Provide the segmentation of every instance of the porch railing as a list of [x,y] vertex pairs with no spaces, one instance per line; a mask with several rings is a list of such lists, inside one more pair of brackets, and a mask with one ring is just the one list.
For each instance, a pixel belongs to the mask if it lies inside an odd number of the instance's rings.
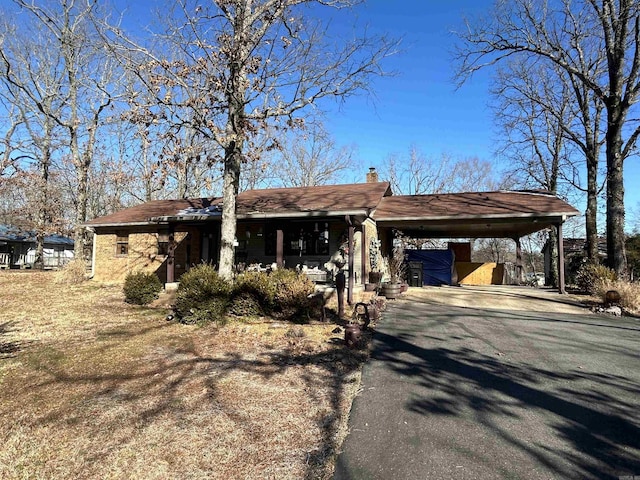
[[[43,264],[45,269],[60,268],[67,264],[71,259],[71,258],[60,255],[56,255],[52,256],[45,255],[43,259]],[[32,268],[35,261],[35,253],[28,253],[19,255],[17,260],[14,265],[24,268]]]

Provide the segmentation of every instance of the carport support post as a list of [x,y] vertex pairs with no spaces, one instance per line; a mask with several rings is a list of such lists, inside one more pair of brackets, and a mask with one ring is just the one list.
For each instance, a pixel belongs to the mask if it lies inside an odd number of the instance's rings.
[[558,285],[560,294],[566,294],[565,285],[565,275],[564,256],[563,233],[563,226],[564,219],[557,225],[558,249]]
[[346,216],[346,220],[349,226],[348,229],[348,247],[349,251],[348,260],[348,268],[349,272],[348,283],[348,292],[347,301],[350,306],[353,302],[354,278],[354,262],[355,258],[354,231],[354,227],[350,216]]
[[517,285],[521,285],[523,278],[523,272],[522,251],[520,237],[514,237],[513,239],[516,245],[516,281]]

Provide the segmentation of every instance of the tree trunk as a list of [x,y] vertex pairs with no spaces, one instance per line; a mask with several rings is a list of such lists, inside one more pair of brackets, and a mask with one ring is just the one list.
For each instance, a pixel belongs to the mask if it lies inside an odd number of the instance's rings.
[[48,147],[45,147],[47,151],[43,152],[43,158],[41,162],[41,170],[39,195],[40,199],[40,207],[38,211],[38,217],[36,229],[36,241],[35,256],[33,269],[44,270],[44,245],[49,199],[48,190],[49,192],[49,171],[50,155],[48,151]]
[[239,182],[241,166],[241,147],[236,142],[232,142],[225,150],[225,155],[223,179],[223,203],[221,229],[220,262],[219,267],[219,275],[226,280],[231,280],[233,277],[234,255],[234,243],[236,236],[236,199],[239,189]]
[[608,264],[616,273],[620,277],[626,277],[626,259],[624,225],[625,213],[624,200],[623,166],[622,143],[622,128],[624,120],[619,104],[608,106],[608,123],[606,152],[607,162],[607,184],[606,207],[607,217],[606,221],[607,227],[607,248]]
[[223,202],[221,232],[219,275],[226,280],[232,280],[234,263],[234,243],[236,239],[236,202],[238,194],[243,150],[245,141],[246,117],[245,111],[246,93],[248,86],[245,62],[249,55],[248,50],[249,46],[245,37],[247,34],[245,22],[249,7],[248,4],[239,3],[233,25],[234,35],[229,64],[229,83],[226,94],[229,109],[226,127],[226,135],[223,180]]
[[52,128],[51,121],[45,119],[43,144],[41,149],[42,157],[40,165],[40,176],[39,180],[40,184],[39,195],[40,207],[38,211],[38,217],[36,229],[36,250],[33,268],[41,270],[44,269],[44,241],[46,232],[50,201],[49,194],[49,170],[51,162],[51,142]]
[[80,166],[77,169],[76,175],[78,184],[75,226],[74,231],[74,259],[83,259],[85,251],[85,229],[83,225],[87,218],[88,188],[88,182],[89,164],[83,159]]
[[596,154],[595,159],[590,155],[587,156],[587,204],[585,212],[586,246],[586,256],[590,263],[599,263],[598,248],[597,215],[597,204],[598,184],[597,180],[598,168],[598,159]]

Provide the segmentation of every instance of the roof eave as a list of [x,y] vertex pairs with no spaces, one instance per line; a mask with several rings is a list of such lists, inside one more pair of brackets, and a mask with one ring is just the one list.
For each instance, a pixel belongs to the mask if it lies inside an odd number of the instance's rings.
[[154,225],[160,223],[155,221],[139,221],[137,222],[117,222],[95,223],[87,223],[82,225],[83,227],[88,228],[94,228],[117,227],[142,226]]
[[563,212],[515,214],[493,214],[471,215],[451,215],[429,216],[412,216],[414,217],[402,216],[388,217],[383,215],[377,218],[373,216],[376,221],[396,222],[394,221],[425,221],[462,220],[476,220],[504,218],[506,219],[511,218],[561,218],[564,220],[568,217],[579,215],[579,212]]
[[[240,214],[235,215],[237,220],[283,219],[300,218],[342,217],[347,216],[356,216],[367,217],[368,211],[365,209],[357,210],[331,211],[324,210],[312,211],[284,212],[256,212]],[[149,223],[186,222],[193,221],[197,222],[221,220],[221,215],[173,215],[171,216],[161,216],[151,218]]]

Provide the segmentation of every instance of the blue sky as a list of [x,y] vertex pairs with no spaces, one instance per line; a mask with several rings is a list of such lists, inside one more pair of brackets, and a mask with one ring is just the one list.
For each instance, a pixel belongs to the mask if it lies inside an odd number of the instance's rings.
[[402,39],[401,51],[387,62],[387,69],[396,73],[392,76],[378,79],[374,83],[376,94],[374,99],[362,97],[351,99],[330,119],[331,130],[340,143],[354,143],[358,146],[360,160],[377,167],[391,153],[404,153],[414,144],[428,156],[439,157],[442,152],[461,157],[477,156],[488,161],[492,156],[492,124],[487,95],[489,72],[482,72],[457,91],[454,86],[451,53],[454,37],[450,32],[461,26],[463,15],[472,15],[482,12],[492,4],[489,0],[464,0],[448,2],[434,1],[404,1],[401,9],[396,2],[374,0],[358,8],[359,20],[377,30]]
[[[387,68],[398,73],[394,76],[375,80],[376,99],[372,100],[364,97],[352,98],[338,111],[331,114],[329,128],[340,144],[355,144],[358,148],[358,157],[364,166],[379,166],[392,153],[406,153],[411,145],[415,145],[428,157],[438,158],[444,152],[456,158],[476,157],[493,162],[500,168],[494,154],[497,134],[489,104],[489,90],[492,72],[488,70],[479,73],[457,90],[452,78],[454,70],[452,53],[455,37],[451,32],[463,28],[463,19],[485,14],[490,11],[493,0],[406,0],[399,2],[384,0],[371,0],[357,9],[360,23],[368,24],[374,30],[402,38],[402,51],[388,61]],[[640,158],[633,157],[626,160],[625,173],[625,197],[629,220],[640,211]],[[574,205],[582,211],[583,205]]]
[[[463,28],[463,18],[487,14],[492,6],[493,0],[370,0],[355,8],[357,23],[375,33],[386,33],[402,40],[400,53],[388,59],[385,69],[396,72],[394,76],[379,78],[374,81],[375,97],[360,96],[349,98],[340,109],[333,109],[328,116],[327,127],[340,145],[356,145],[362,172],[351,172],[343,178],[345,182],[362,181],[368,166],[380,167],[389,154],[405,154],[411,145],[415,145],[428,157],[438,158],[443,152],[455,158],[477,157],[498,164],[494,154],[497,136],[489,103],[490,99],[488,93],[491,82],[491,71],[481,71],[458,90],[454,85],[452,53],[455,37],[451,32]],[[626,204],[628,211],[640,212],[640,189],[637,184],[640,177],[640,160],[635,157],[627,159],[625,168]],[[128,8],[130,23],[143,23],[153,3],[130,0],[116,0],[117,6]],[[341,29],[350,31],[353,27],[353,16],[335,16],[333,27],[338,35]],[[574,205],[582,211],[583,205]]]

